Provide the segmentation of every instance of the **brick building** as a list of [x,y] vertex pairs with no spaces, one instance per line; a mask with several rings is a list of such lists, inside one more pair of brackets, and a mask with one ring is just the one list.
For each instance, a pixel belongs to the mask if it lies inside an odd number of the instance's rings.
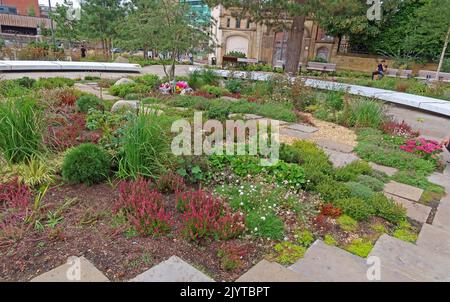
[[21,15],[29,15],[38,17],[40,16],[40,12],[38,0],[0,0],[0,6],[8,7],[11,8],[15,8],[16,14]]

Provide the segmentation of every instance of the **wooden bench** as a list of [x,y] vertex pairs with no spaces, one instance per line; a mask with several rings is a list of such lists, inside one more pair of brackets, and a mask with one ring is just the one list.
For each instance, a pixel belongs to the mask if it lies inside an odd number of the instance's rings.
[[330,63],[311,62],[308,62],[307,64],[307,68],[308,72],[310,70],[326,72],[332,72],[336,71],[336,64]]
[[398,69],[388,68],[386,72],[386,76],[391,77],[408,78],[412,77],[412,70],[406,70]]
[[[419,79],[424,80],[435,80],[437,72],[436,71],[420,70],[419,69],[418,76],[415,78]],[[442,81],[446,82],[450,82],[450,73],[440,72],[439,75],[439,80]]]

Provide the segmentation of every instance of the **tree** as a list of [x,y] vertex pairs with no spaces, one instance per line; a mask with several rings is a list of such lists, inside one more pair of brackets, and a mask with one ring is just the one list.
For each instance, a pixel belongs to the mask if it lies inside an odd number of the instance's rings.
[[[195,24],[189,15],[189,7],[186,3],[170,0],[146,0],[144,1],[134,1],[135,8],[140,7],[143,11],[139,11],[134,10],[126,20],[130,20],[130,23],[126,22],[124,24],[126,32],[134,32],[129,38],[130,43],[143,43],[148,46],[155,48],[158,52],[163,53],[169,57],[170,65],[168,69],[165,61],[162,61],[164,71],[170,82],[175,78],[175,67],[178,57],[185,53],[192,52],[200,46],[207,47],[212,41],[208,25]],[[142,32],[145,36],[139,36]]]
[[[63,4],[57,4],[56,8],[54,12],[50,12],[50,18],[57,24],[54,31],[55,35],[58,39],[62,39],[68,41],[70,46],[75,41],[79,39],[81,34],[80,29],[80,25],[79,21],[75,18],[68,18],[69,6],[68,1],[64,0]],[[47,30],[46,34],[51,34]]]
[[110,58],[111,54],[112,42],[114,39],[119,37],[119,27],[127,11],[126,6],[122,4],[122,0],[86,0],[81,3],[81,10],[80,31],[83,37],[93,40],[100,40],[102,44],[102,48],[106,57]]

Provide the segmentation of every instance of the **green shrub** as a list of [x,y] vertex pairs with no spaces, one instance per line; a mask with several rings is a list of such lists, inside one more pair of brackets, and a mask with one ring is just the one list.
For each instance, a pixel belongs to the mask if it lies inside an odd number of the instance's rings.
[[360,257],[366,258],[369,254],[373,247],[373,243],[370,240],[361,238],[357,238],[352,241],[351,244],[346,247],[346,250]]
[[118,175],[122,178],[131,178],[136,179],[140,176],[151,177],[155,177],[163,172],[170,158],[170,145],[171,141],[168,135],[170,126],[170,121],[165,117],[152,114],[140,115],[133,118],[125,128],[125,132],[122,138],[122,147],[119,156],[119,168]]
[[41,78],[37,80],[34,86],[37,88],[53,89],[55,88],[72,87],[75,83],[75,81],[71,79],[67,78],[59,77],[55,77],[53,78]]
[[296,164],[292,164],[286,163],[280,160],[276,164],[268,167],[269,175],[274,178],[275,181],[281,185],[284,185],[295,190],[298,190],[304,187],[306,180],[305,173],[303,168]]
[[369,174],[372,170],[372,169],[368,163],[364,161],[355,161],[343,167],[339,168],[335,171],[335,176],[336,180],[341,181],[347,182],[350,181],[356,181],[359,175],[364,174]]
[[414,243],[417,241],[418,235],[414,228],[407,222],[406,221],[401,223],[400,223],[398,227],[395,230],[392,235],[396,238],[409,242]]
[[383,190],[384,186],[384,182],[374,177],[367,175],[359,175],[357,178],[357,182],[363,185],[364,185],[374,191],[379,192]]
[[90,185],[101,182],[107,178],[109,174],[111,164],[109,155],[101,148],[93,144],[83,144],[69,151],[64,160],[62,167],[62,175],[65,180],[74,183],[83,183]]
[[349,126],[356,127],[360,128],[369,127],[377,129],[386,120],[386,116],[383,109],[382,105],[378,101],[372,100],[362,99],[362,98],[355,101],[350,104],[348,123]]
[[398,205],[392,200],[388,198],[382,193],[375,193],[372,197],[370,201],[371,206],[374,210],[374,214],[379,217],[381,217],[395,224],[397,224],[406,220],[406,210],[402,207]]
[[[284,224],[282,220],[273,213],[263,214],[259,212],[250,212],[246,217],[245,223],[247,228],[252,236],[268,239],[267,238],[274,240],[279,240],[283,239],[284,235]],[[261,218],[264,217],[264,219]]]
[[161,81],[158,75],[150,74],[145,74],[147,75],[140,76],[135,78],[134,81],[139,84],[142,84],[149,87],[151,90],[156,89],[158,88],[161,83]]
[[274,249],[277,254],[276,259],[277,262],[284,265],[294,264],[297,260],[303,257],[306,251],[306,248],[302,246],[296,245],[290,242],[285,242],[279,243],[274,246]]
[[352,197],[354,198],[350,198],[340,199],[334,202],[334,205],[342,209],[344,213],[358,221],[366,220],[376,213],[371,205],[370,201],[365,201],[359,198]]
[[229,79],[228,81],[227,79],[226,86],[225,84],[226,89],[232,93],[239,93],[241,90],[242,80],[238,79]]
[[152,87],[139,83],[125,83],[118,85],[114,85],[109,88],[109,91],[112,95],[117,96],[121,98],[125,98],[125,96],[132,94],[143,95],[149,93],[152,89]]
[[421,188],[421,189],[442,195],[445,194],[445,189],[441,186],[433,183],[429,181],[425,175],[419,174],[415,171],[400,171],[395,174],[391,179],[398,182]]
[[337,220],[338,225],[345,231],[349,232],[353,232],[357,230],[358,226],[358,222],[351,217],[347,215],[341,215]]
[[334,203],[336,201],[342,199],[344,199],[350,196],[350,191],[349,189],[344,183],[332,180],[328,180],[330,181],[320,183],[315,187],[316,192],[320,193],[322,199],[326,201]]
[[76,103],[77,109],[79,112],[88,113],[89,109],[96,109],[98,110],[103,108],[102,101],[97,97],[93,95],[84,95],[77,99]]
[[337,246],[337,242],[335,238],[330,234],[327,234],[325,235],[323,240],[325,244],[333,246]]
[[23,98],[20,99],[0,101],[0,151],[5,159],[11,163],[15,163],[30,159],[41,152],[43,147],[43,134],[42,113],[36,106],[34,101]]
[[28,77],[23,77],[15,80],[18,85],[29,89],[33,88],[36,82],[36,80]]
[[207,110],[207,115],[208,119],[214,119],[221,120],[223,121],[227,119],[229,114],[233,112],[231,112],[231,107],[229,103],[230,102],[225,102],[218,100],[212,100],[209,105],[209,107]]
[[207,85],[218,85],[219,83],[219,77],[218,77],[213,69],[203,69],[199,71],[197,70],[189,74],[188,79],[188,83],[191,88],[196,90],[201,88],[202,86]]
[[31,90],[22,86],[17,82],[13,80],[2,80],[4,81],[0,81],[0,96],[7,97],[19,97],[24,96],[30,93]]
[[306,248],[310,246],[314,241],[315,240],[313,234],[308,230],[302,230],[304,231],[299,231],[294,234],[298,237],[296,237],[296,241],[302,246],[306,247]]
[[366,201],[371,199],[374,192],[371,188],[368,187],[363,184],[355,182],[350,182],[346,183],[346,184],[348,188],[349,188],[351,197],[354,197],[359,198]]
[[221,87],[209,85],[203,85],[200,90],[207,93],[211,94],[217,97],[220,97],[224,95],[229,93],[230,92],[226,89]]

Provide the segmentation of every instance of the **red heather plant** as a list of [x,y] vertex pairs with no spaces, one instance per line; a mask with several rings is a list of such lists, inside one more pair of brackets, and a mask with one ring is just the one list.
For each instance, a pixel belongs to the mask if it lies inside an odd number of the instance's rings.
[[322,205],[320,211],[320,215],[328,216],[329,217],[336,218],[342,215],[342,211],[340,208],[334,207],[331,203],[327,203]]
[[4,208],[8,209],[11,208],[23,210],[28,208],[31,204],[32,198],[32,193],[28,186],[21,183],[17,177],[6,184],[0,184],[0,203],[4,203]]
[[381,130],[386,134],[399,136],[407,138],[414,138],[419,136],[420,135],[419,131],[417,131],[413,130],[411,126],[404,121],[400,122],[394,121],[395,120],[390,120],[381,125]]
[[151,190],[150,187],[151,182],[141,178],[138,179],[133,181],[124,181],[119,184],[119,198],[115,205],[114,212],[122,210],[128,220],[135,228],[139,233],[145,236],[152,235],[159,235],[169,233],[172,225],[172,216],[165,210],[163,196],[155,190]]
[[69,90],[63,90],[59,92],[58,96],[59,104],[57,105],[62,106],[75,106],[75,103],[77,99],[77,96],[73,94],[73,92]]
[[182,231],[187,238],[194,241],[199,240],[216,239],[230,239],[238,236],[245,230],[244,217],[238,213],[232,213],[231,208],[220,199],[210,194],[201,190],[192,192],[186,192],[177,194],[177,207],[182,213],[181,217],[184,225]]
[[417,138],[419,139],[408,140],[404,145],[400,146],[400,149],[409,153],[417,154],[422,157],[426,159],[436,159],[437,154],[441,153],[443,151],[440,143],[434,140],[428,140],[424,138]]
[[169,172],[159,177],[156,183],[156,187],[160,193],[175,193],[183,191],[186,189],[186,186],[183,178],[179,175],[175,173],[171,172]]

